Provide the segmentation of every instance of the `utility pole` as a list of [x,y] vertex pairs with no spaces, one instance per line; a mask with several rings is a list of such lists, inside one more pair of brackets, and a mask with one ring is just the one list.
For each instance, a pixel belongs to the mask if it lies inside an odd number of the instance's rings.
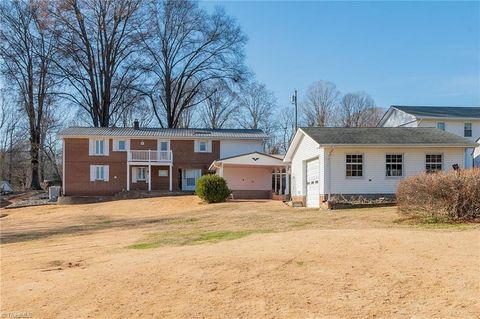
[[298,125],[298,113],[297,96],[297,91],[295,88],[293,96],[291,98],[291,103],[295,105],[295,132],[297,131]]

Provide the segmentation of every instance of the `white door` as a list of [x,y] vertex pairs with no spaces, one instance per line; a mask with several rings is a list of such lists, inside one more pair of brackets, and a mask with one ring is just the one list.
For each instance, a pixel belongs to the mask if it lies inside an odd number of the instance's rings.
[[201,176],[201,169],[183,169],[182,172],[182,190],[187,191],[191,191],[195,190],[196,183],[197,181]]
[[319,198],[319,160],[315,159],[307,162],[306,165],[306,199],[307,207],[320,207]]

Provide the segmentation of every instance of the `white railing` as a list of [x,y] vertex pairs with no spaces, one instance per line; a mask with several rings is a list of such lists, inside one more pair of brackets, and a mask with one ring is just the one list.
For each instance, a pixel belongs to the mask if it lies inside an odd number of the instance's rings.
[[172,162],[173,156],[171,151],[166,151],[146,150],[129,150],[128,153],[128,162],[163,162],[168,163]]

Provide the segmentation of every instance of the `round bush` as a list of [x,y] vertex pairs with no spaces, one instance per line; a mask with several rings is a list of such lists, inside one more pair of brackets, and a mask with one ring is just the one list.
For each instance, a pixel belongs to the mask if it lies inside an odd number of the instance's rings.
[[203,200],[209,203],[214,203],[223,202],[227,199],[231,192],[227,185],[227,183],[225,179],[217,175],[203,175],[197,182],[195,193]]

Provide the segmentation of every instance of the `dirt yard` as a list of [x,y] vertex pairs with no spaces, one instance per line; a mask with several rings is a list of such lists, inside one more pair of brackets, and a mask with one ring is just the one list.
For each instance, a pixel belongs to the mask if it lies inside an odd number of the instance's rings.
[[44,206],[1,211],[9,215],[1,219],[1,317],[6,318],[20,315],[31,318],[451,318],[478,318],[480,314],[480,228],[475,226],[411,225],[397,214],[395,208],[361,209],[329,212],[306,209],[294,209],[274,201],[238,202],[210,205],[201,204],[194,196],[132,200],[73,206]]

